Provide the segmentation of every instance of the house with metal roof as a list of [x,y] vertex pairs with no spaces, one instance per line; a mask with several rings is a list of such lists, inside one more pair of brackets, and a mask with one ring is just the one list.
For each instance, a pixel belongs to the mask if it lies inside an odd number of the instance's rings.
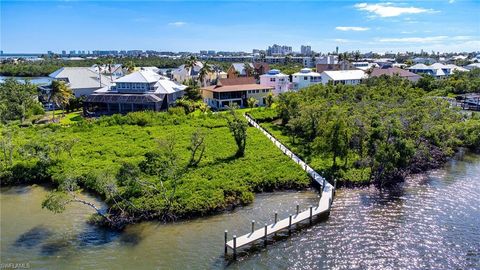
[[84,111],[85,115],[96,115],[122,113],[126,113],[134,111],[150,110],[157,111],[164,110],[173,105],[176,100],[182,97],[187,86],[175,82],[150,70],[140,70],[120,78],[116,79],[111,87],[105,87],[100,89],[89,95],[84,103]]
[[209,86],[201,88],[201,92],[204,102],[213,109],[219,110],[226,109],[234,103],[240,107],[246,107],[247,103],[247,99],[251,97],[256,98],[258,107],[266,105],[266,96],[274,90],[274,86],[272,86],[257,84],[255,78],[251,77],[239,77],[237,78],[219,79],[216,85]]
[[178,81],[176,82],[183,83],[191,79],[197,79],[200,71],[203,67],[203,63],[199,61],[197,61],[194,66],[193,68],[188,68],[183,65],[179,66],[177,69],[172,70],[171,75],[172,73],[173,80]]
[[367,74],[362,70],[341,70],[337,71],[325,71],[321,73],[321,79],[323,84],[333,83],[334,84],[339,84],[354,85],[358,84],[363,80],[367,78]]
[[[91,94],[95,91],[104,87],[108,87],[112,84],[111,77],[100,74],[94,70],[88,67],[62,67],[49,75],[49,77],[55,80],[63,81],[72,89],[74,94],[76,97],[87,96]],[[40,89],[44,94],[48,94],[49,86],[45,86],[40,88]]]
[[321,75],[317,72],[313,72],[312,69],[308,68],[303,68],[299,72],[292,74],[292,89],[295,90],[299,90],[299,89],[307,87],[314,84],[318,84],[322,82]]

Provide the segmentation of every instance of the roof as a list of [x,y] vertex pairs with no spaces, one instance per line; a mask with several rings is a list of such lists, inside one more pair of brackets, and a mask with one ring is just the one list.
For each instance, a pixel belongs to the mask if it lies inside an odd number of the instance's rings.
[[68,84],[73,90],[77,89],[92,88],[99,88],[111,85],[111,81],[108,76],[100,75],[89,67],[62,67],[49,75],[49,77],[56,79],[68,79]]
[[428,70],[431,68],[424,64],[416,64],[408,68],[410,70]]
[[219,84],[223,86],[234,85],[251,84],[255,84],[256,82],[255,78],[253,77],[239,77],[235,78],[231,78],[223,79],[219,79]]
[[284,77],[288,77],[288,75],[282,73],[278,70],[277,69],[273,69],[269,71],[265,74],[259,76],[262,77],[278,77],[282,78]]
[[465,68],[452,64],[448,64],[447,66],[453,71],[468,72],[469,70]]
[[188,87],[186,86],[170,80],[168,79],[162,79],[157,82],[156,86],[158,86],[157,90],[154,92],[157,94],[169,94],[184,90]]
[[344,80],[358,80],[366,78],[366,73],[362,70],[342,70],[338,71],[325,71],[321,74],[324,74],[331,78],[331,79],[335,81]]
[[430,68],[437,69],[450,69],[450,67],[448,67],[448,66],[441,63],[435,63],[431,65],[430,64]]
[[152,83],[156,82],[164,77],[156,73],[149,69],[145,70],[140,70],[114,80],[114,82],[119,83],[117,82],[132,83]]
[[291,75],[295,76],[320,76],[320,73],[314,72],[310,69],[308,68],[305,68],[301,69],[301,71],[293,74]]
[[422,77],[419,75],[411,72],[397,67],[393,67],[389,68],[374,68],[369,76],[374,77],[378,77],[382,75],[386,75],[391,76],[397,75],[401,77],[406,78],[413,80],[419,79]]
[[242,91],[253,90],[270,89],[274,89],[274,86],[268,86],[257,84],[253,83],[255,84],[248,84],[232,85],[220,86],[216,85],[214,86],[210,86],[202,88],[202,90],[205,90],[215,92],[229,92]]

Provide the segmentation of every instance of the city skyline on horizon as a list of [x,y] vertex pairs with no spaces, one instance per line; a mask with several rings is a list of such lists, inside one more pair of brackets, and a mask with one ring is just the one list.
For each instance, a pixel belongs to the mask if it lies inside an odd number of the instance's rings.
[[[3,53],[38,53],[50,51],[56,52],[76,50],[147,50],[181,52],[198,52],[203,50],[251,52],[253,48],[264,50],[270,45],[275,44],[292,46],[294,51],[300,51],[300,45],[310,45],[313,51],[322,53],[333,52],[338,45],[340,53],[346,51],[374,52],[378,53],[411,51],[466,52],[478,51],[480,47],[480,23],[474,19],[480,8],[479,4],[471,0],[459,1],[446,1],[372,2],[355,1],[329,2],[295,2],[295,9],[291,8],[292,2],[266,2],[258,3],[234,1],[212,2],[110,2],[76,1],[30,2],[1,1],[1,23],[0,46]],[[291,13],[282,12],[290,7]]]

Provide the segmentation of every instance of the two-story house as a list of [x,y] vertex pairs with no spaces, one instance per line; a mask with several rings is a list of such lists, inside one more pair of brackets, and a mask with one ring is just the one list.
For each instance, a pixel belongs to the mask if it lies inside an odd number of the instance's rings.
[[260,75],[260,84],[263,85],[270,86],[274,87],[273,94],[277,95],[286,92],[290,90],[291,86],[291,84],[289,80],[289,76],[280,72],[280,71],[276,69],[272,69],[265,74],[264,75]]
[[186,86],[173,81],[150,70],[140,70],[120,78],[116,79],[111,87],[105,87],[96,91],[88,97],[84,103],[84,111],[85,115],[98,115],[105,114],[126,113],[134,111],[151,110],[158,111],[163,110],[174,104],[175,101],[183,96]]
[[299,72],[292,74],[292,89],[294,90],[298,90],[307,87],[311,85],[320,83],[322,82],[320,73],[314,72],[309,68],[303,68]]

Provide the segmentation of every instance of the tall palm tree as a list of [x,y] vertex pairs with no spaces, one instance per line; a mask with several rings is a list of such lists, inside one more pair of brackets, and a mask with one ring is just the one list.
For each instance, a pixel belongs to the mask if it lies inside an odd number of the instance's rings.
[[130,60],[131,61],[129,61],[125,63],[125,67],[129,73],[133,72],[135,69],[135,64],[134,62]]
[[112,69],[114,64],[114,60],[112,59],[108,59],[106,62],[107,65],[109,70],[111,82],[113,82],[113,80]]
[[[69,104],[69,102],[73,95],[73,91],[72,90],[65,82],[61,81],[52,81],[51,85],[51,89],[48,96],[48,102],[50,103],[52,102],[57,106],[62,108],[62,113],[64,114],[65,107]],[[53,110],[52,113],[52,121],[54,121],[55,115],[55,110]]]
[[356,52],[355,50],[354,57],[355,60],[357,63],[361,55],[360,51],[357,50]]
[[251,63],[246,63],[248,62],[244,63],[244,68],[246,76],[246,77],[250,77],[253,73],[253,69],[251,65],[249,64]]
[[199,70],[199,79],[201,86],[205,86],[206,85],[205,80],[206,77],[213,72],[212,66],[206,62],[202,65],[204,66]]
[[196,66],[197,62],[197,58],[194,56],[190,56],[190,57],[186,59],[184,66],[187,71],[188,76],[191,76],[195,66]]

